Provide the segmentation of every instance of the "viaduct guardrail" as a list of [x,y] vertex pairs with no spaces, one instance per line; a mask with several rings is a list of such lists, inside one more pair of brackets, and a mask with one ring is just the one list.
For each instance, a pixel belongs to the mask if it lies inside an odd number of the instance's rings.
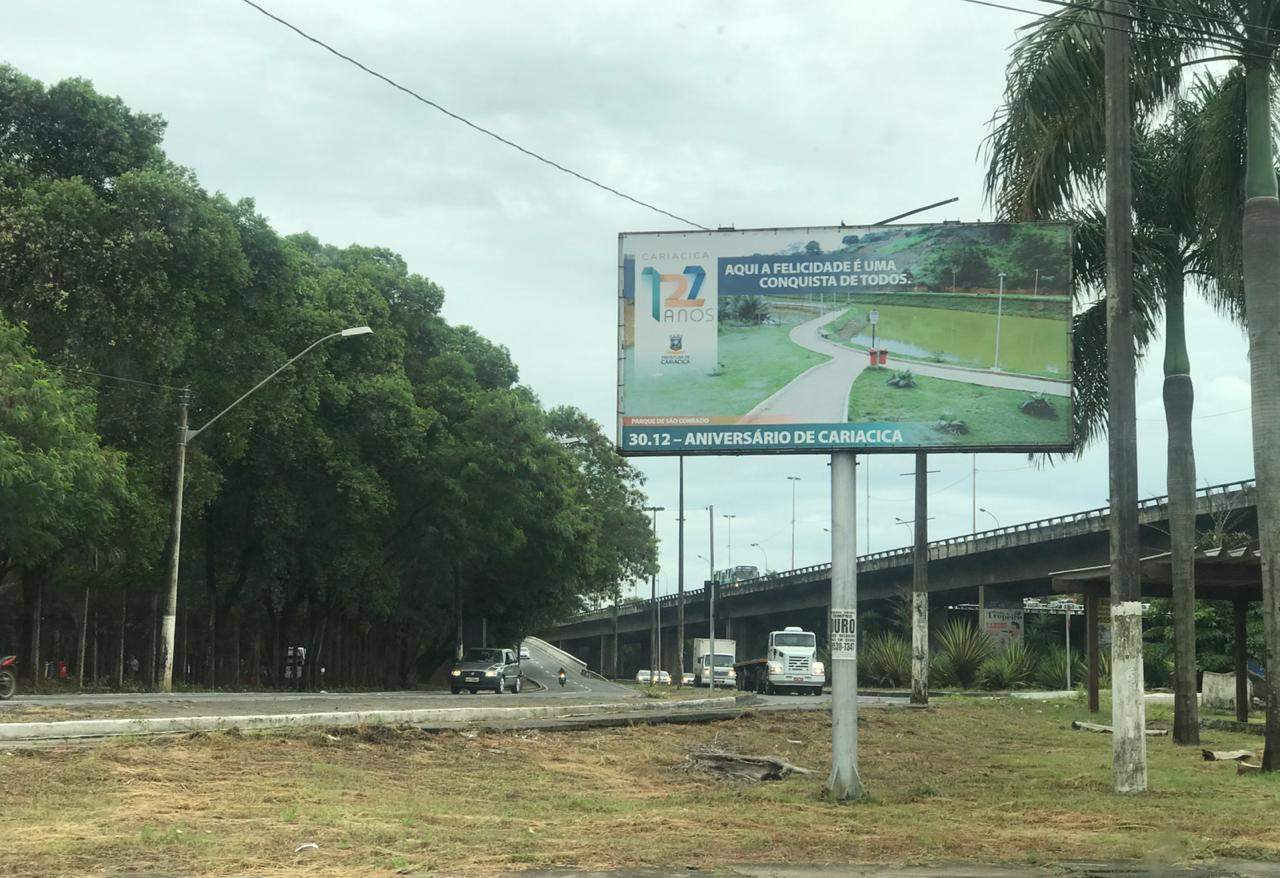
[[[929,542],[929,558],[935,560],[1107,530],[1110,505],[1074,513],[1034,520]],[[1256,481],[1249,479],[1204,487],[1197,490],[1197,514],[1201,515],[1238,509],[1251,505]],[[735,596],[829,578],[831,566],[829,562],[775,573],[727,585]],[[914,548],[907,546],[860,555],[857,569],[862,573],[911,564]],[[1140,524],[1161,520],[1167,515],[1168,495],[1164,495],[1139,501]],[[611,606],[570,617],[559,624],[565,625],[611,618],[613,611]],[[621,614],[650,610],[653,604],[652,598],[623,604],[618,609]],[[685,590],[686,605],[705,598],[705,586]],[[677,606],[679,595],[661,595],[657,600],[661,609]]]

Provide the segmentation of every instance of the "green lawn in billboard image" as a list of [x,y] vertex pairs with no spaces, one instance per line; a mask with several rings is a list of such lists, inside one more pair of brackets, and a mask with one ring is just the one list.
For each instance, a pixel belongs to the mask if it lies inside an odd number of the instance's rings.
[[1070,423],[1067,397],[1048,396],[1028,407],[1042,416],[1025,413],[1021,406],[1036,395],[1025,391],[986,387],[961,381],[913,375],[914,387],[894,387],[887,383],[896,373],[892,369],[878,368],[865,370],[853,383],[850,395],[849,412],[850,421],[894,421],[932,424],[931,435],[939,445],[1027,444],[1068,444],[1070,440]]
[[718,369],[716,374],[694,373],[679,376],[679,380],[656,380],[648,376],[637,375],[634,366],[634,348],[626,348],[624,368],[626,414],[631,416],[670,415],[742,416],[806,370],[828,358],[793,344],[787,337],[794,324],[770,324],[751,327],[721,326],[718,333]]
[[[984,310],[958,310],[952,307],[860,303],[830,324],[830,339],[850,347],[864,349],[871,346],[871,329],[867,312],[873,308],[879,313],[875,345],[889,349],[891,356],[927,362],[986,369],[995,366],[997,314],[985,312],[985,307],[994,304],[983,301]],[[1068,376],[1066,336],[1062,319],[1021,316],[1016,313],[1036,304],[1009,302],[999,317],[1000,329],[999,367],[1003,371],[1065,380]]]

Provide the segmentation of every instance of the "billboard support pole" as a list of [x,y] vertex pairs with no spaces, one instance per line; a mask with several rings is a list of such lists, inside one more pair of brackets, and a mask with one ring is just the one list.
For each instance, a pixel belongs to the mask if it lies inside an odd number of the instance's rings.
[[677,667],[675,683],[678,687],[683,687],[685,626],[684,581],[684,526],[685,522],[684,489],[684,458],[682,454],[678,459],[679,463],[679,498],[678,521],[678,595],[676,655]]
[[858,769],[856,614],[857,606],[856,505],[856,454],[847,450],[831,454],[831,527],[832,549],[830,622],[828,629],[832,666],[832,769],[826,787],[835,801],[849,801],[863,798],[864,792]]

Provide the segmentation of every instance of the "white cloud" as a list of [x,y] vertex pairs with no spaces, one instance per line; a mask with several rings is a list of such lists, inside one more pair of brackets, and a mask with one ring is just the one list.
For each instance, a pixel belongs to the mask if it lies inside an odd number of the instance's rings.
[[[977,152],[1001,93],[1008,46],[1022,17],[945,0],[869,4],[835,0],[800,5],[776,2],[505,4],[266,0],[267,7],[454,109],[586,173],[706,225],[769,226],[871,221],[954,194],[962,201],[929,218],[984,218]],[[79,74],[140,110],[162,113],[169,121],[167,151],[214,189],[251,197],[283,232],[310,230],[326,241],[388,245],[447,290],[445,314],[510,347],[526,380],[548,404],[575,403],[606,424],[613,422],[616,233],[676,224],[532,162],[379,84],[238,3],[196,4],[17,1],[6,5],[6,60],[46,82]],[[827,560],[828,469],[820,456],[688,460],[688,578],[701,583],[707,502],[734,514],[733,560],[764,565],[759,541],[775,568],[790,564],[790,474],[802,476],[797,495],[797,564]],[[1105,447],[1037,471],[1015,454],[979,460],[977,501],[1006,523],[1102,505],[1107,493]],[[1239,331],[1194,298],[1189,320],[1199,413],[1220,412],[1248,405],[1246,346]],[[871,459],[870,548],[906,544],[909,532],[893,518],[911,518],[910,456]],[[1247,413],[1197,421],[1201,477],[1222,482],[1252,475]],[[1139,378],[1139,461],[1143,491],[1164,491],[1164,446],[1159,345]],[[972,515],[969,455],[933,455],[933,515],[931,535],[968,531]],[[670,588],[675,588],[675,461],[645,461],[654,502],[669,508],[658,521]],[[718,528],[718,559],[727,560],[727,528]]]

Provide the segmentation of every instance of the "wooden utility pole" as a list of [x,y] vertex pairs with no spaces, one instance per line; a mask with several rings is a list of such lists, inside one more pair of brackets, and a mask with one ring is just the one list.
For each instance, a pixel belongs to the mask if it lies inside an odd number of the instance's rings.
[[1113,786],[1116,793],[1141,792],[1147,787],[1138,532],[1135,378],[1132,295],[1131,162],[1132,110],[1130,92],[1130,3],[1126,0],[1108,0],[1104,55],[1105,99],[1105,129],[1108,383],[1111,589],[1112,606]]

